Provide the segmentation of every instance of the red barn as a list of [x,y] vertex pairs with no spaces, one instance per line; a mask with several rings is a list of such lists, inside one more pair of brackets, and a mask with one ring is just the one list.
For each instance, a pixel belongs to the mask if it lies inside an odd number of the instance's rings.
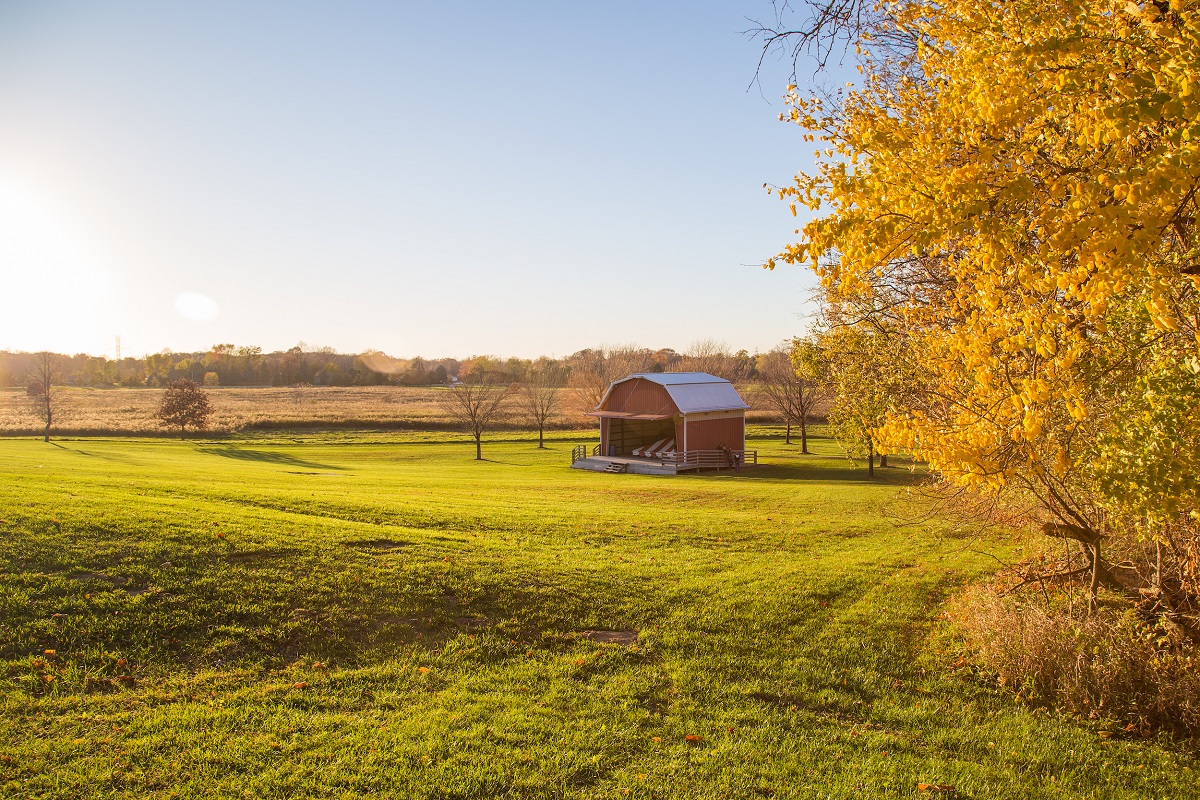
[[[645,373],[632,375],[613,383],[591,415],[601,419],[601,441],[587,461],[594,463],[573,465],[595,469],[602,461],[607,471],[671,473],[684,469],[738,467],[750,460],[756,463],[756,454],[745,451],[745,411],[749,408],[729,381],[707,373],[690,372],[686,373]],[[613,463],[624,465],[624,469],[612,468]]]

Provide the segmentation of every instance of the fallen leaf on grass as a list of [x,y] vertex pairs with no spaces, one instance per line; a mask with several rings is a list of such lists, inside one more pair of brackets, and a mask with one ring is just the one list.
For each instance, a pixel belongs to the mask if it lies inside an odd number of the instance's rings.
[[304,689],[308,687],[307,682],[300,681],[293,684],[294,688],[299,689]]
[[934,784],[918,783],[917,786],[918,791],[924,793],[941,793],[952,794],[956,792],[954,785],[944,784]]
[[651,736],[651,741],[656,742],[660,742],[662,741],[662,737],[658,736],[653,736],[652,738]]
[[430,668],[426,667],[419,667],[418,672],[422,674],[427,674],[431,671]]
[[703,737],[699,735],[689,734],[684,737],[685,741],[692,743],[699,743],[703,741]]

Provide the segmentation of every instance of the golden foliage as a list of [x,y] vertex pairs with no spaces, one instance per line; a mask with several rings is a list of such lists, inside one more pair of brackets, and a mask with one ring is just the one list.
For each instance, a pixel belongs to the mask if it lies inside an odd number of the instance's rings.
[[[780,192],[787,202],[825,213],[803,226],[802,238],[779,255],[786,262],[811,264],[820,276],[828,303],[893,333],[919,370],[917,391],[903,405],[895,404],[877,434],[889,447],[909,449],[952,483],[990,492],[1015,483],[1036,493],[1050,514],[1095,525],[1094,514],[1080,496],[1099,497],[1114,511],[1169,509],[1173,514],[1197,510],[1197,470],[1179,468],[1200,441],[1195,399],[1200,399],[1200,251],[1196,219],[1200,164],[1200,14],[1194,1],[1160,6],[1101,0],[987,2],[951,0],[943,3],[896,2],[886,6],[892,30],[906,37],[911,49],[864,50],[861,84],[835,105],[790,89],[791,119],[824,146],[816,172]],[[1123,426],[1130,417],[1139,420],[1140,436],[1156,450],[1129,441]],[[1127,468],[1105,475],[1116,458]]]

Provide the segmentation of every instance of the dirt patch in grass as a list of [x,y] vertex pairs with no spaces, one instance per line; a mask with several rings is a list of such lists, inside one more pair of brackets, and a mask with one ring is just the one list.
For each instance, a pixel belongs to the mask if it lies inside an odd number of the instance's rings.
[[638,640],[638,631],[632,630],[586,630],[579,633],[582,638],[601,643],[609,643],[624,646],[629,646],[635,644]]
[[405,542],[382,538],[383,539],[351,541],[343,542],[344,546],[355,549],[377,552],[386,552],[411,546],[411,542]]
[[296,555],[298,551],[294,549],[284,548],[268,548],[255,550],[241,551],[228,554],[227,559],[229,563],[242,564],[262,560],[277,560]]
[[89,581],[100,581],[108,583],[115,586],[123,586],[129,583],[129,579],[118,576],[111,576],[103,573],[85,571],[72,573],[66,576],[67,580],[80,582]]

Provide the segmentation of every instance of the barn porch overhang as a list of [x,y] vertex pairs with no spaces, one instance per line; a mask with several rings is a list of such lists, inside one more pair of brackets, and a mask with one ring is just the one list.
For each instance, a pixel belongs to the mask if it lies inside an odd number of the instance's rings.
[[618,419],[641,420],[653,421],[656,420],[670,420],[675,418],[676,414],[657,414],[611,411],[592,411],[585,414],[591,416],[599,418]]

